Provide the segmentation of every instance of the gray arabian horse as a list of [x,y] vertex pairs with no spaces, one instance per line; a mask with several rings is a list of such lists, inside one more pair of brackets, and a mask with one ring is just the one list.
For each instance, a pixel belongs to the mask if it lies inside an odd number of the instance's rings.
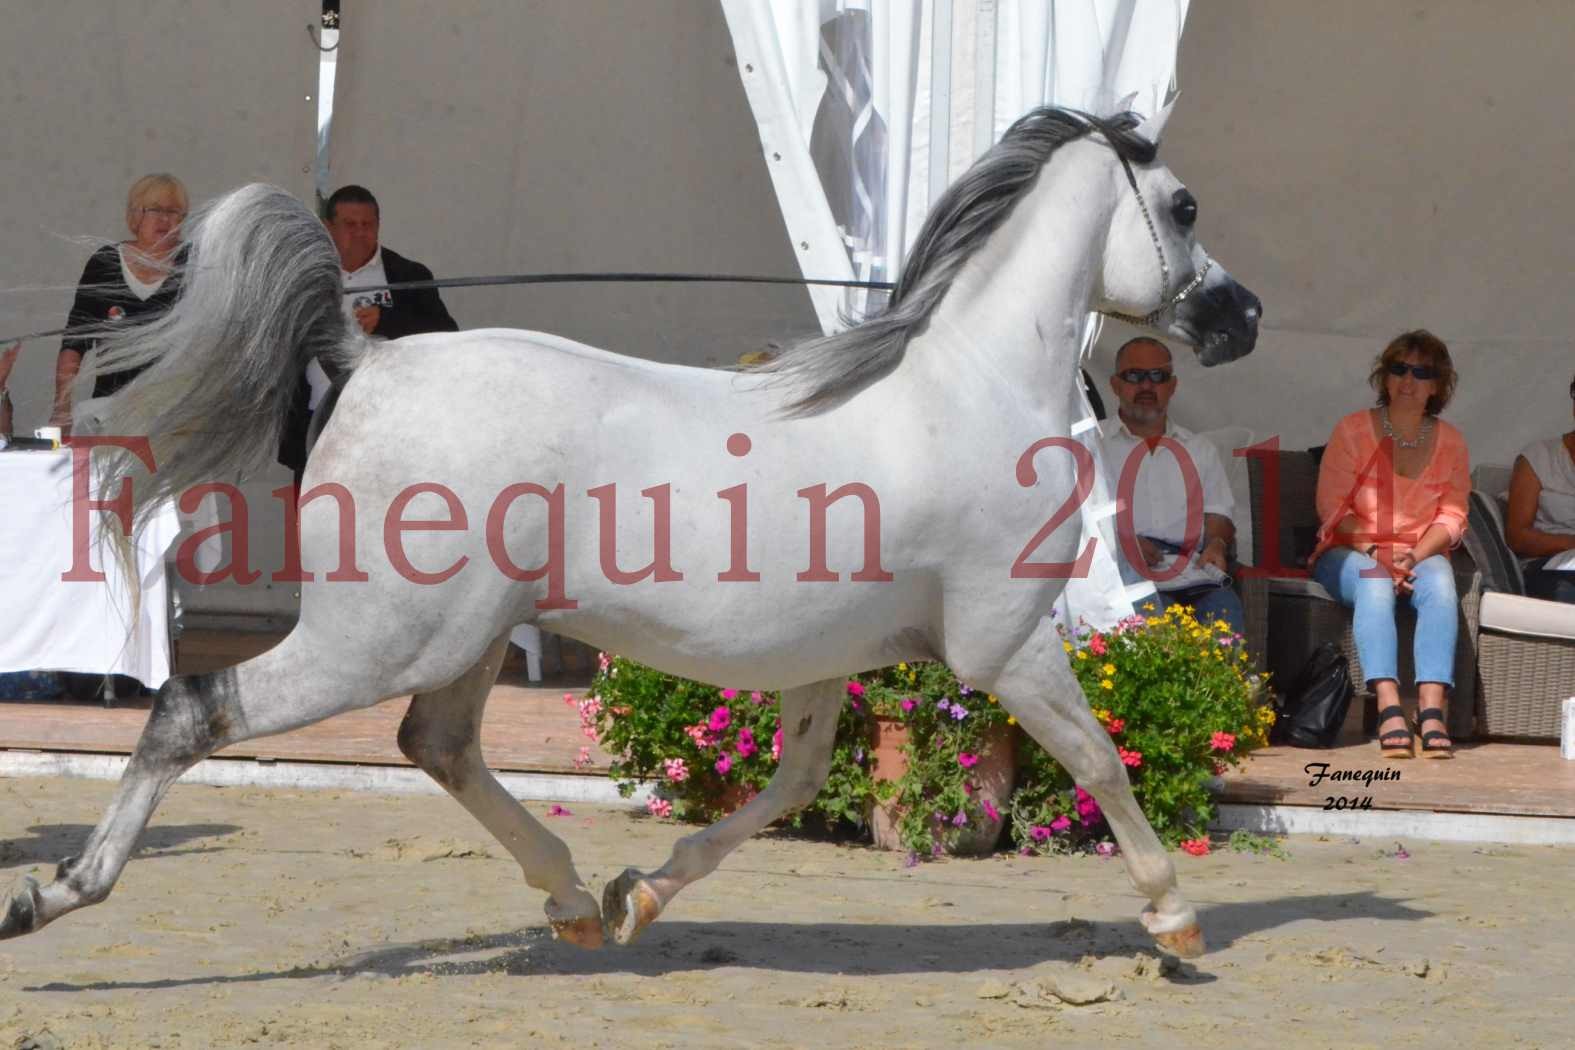
[[[108,810],[78,856],[64,860],[47,886],[25,878],[9,898],[0,938],[28,933],[109,894],[162,794],[189,767],[223,747],[413,693],[397,743],[506,847],[538,890],[556,935],[584,947],[632,940],[679,892],[773,820],[813,799],[827,774],[846,676],[903,661],[939,660],[999,701],[1097,799],[1118,839],[1132,883],[1151,903],[1141,920],[1165,949],[1187,957],[1203,952],[1202,932],[1163,848],[1136,803],[1116,750],[1089,710],[1048,615],[1077,552],[1086,455],[1070,448],[1080,334],[1090,310],[1127,317],[1195,347],[1205,366],[1232,360],[1253,348],[1261,305],[1196,244],[1196,205],[1128,115],[1106,120],[1047,107],[1025,115],[945,193],[926,221],[889,306],[858,327],[793,348],[762,371],[730,372],[648,363],[538,333],[494,329],[418,336],[373,346],[345,324],[338,257],[320,221],[277,188],[250,185],[212,202],[187,228],[192,250],[181,298],[165,317],[111,339],[96,356],[99,370],[149,366],[107,408],[104,433],[149,435],[157,472],[136,476],[136,512],[196,485],[258,467],[274,450],[296,377],[315,354],[349,376],[305,473],[299,530],[304,577],[298,626],[273,650],[229,669],[166,681]],[[568,848],[500,787],[483,762],[477,730],[512,627],[524,621],[700,682],[781,692],[782,758],[768,789],[715,826],[683,838],[656,872],[625,871],[597,900],[576,871]],[[111,462],[108,481],[132,475],[128,456]]]

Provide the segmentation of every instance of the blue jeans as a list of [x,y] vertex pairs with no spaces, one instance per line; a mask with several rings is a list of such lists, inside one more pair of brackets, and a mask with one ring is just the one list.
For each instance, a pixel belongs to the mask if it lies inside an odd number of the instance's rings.
[[[1397,596],[1391,577],[1375,560],[1349,547],[1336,547],[1321,555],[1313,568],[1314,579],[1346,606],[1354,608],[1354,633],[1359,658],[1367,681],[1398,680],[1398,640],[1395,615]],[[1417,683],[1430,682],[1452,687],[1458,608],[1453,570],[1446,555],[1429,556],[1414,567],[1415,580],[1411,594],[1403,599],[1410,602],[1417,615],[1413,652]],[[1372,569],[1372,575],[1364,577],[1363,571]]]

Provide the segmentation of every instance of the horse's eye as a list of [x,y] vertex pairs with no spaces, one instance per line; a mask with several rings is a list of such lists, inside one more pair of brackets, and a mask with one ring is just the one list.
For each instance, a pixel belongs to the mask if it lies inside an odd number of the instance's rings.
[[1182,188],[1175,191],[1172,198],[1172,216],[1177,225],[1182,228],[1190,228],[1196,222],[1198,207],[1196,200],[1187,189]]

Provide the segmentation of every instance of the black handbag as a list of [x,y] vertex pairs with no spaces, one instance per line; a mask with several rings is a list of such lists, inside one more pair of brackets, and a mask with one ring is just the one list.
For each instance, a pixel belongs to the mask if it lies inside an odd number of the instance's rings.
[[1318,647],[1289,685],[1283,697],[1270,741],[1298,747],[1326,749],[1334,747],[1354,694],[1350,678],[1348,660],[1335,643],[1327,642]]

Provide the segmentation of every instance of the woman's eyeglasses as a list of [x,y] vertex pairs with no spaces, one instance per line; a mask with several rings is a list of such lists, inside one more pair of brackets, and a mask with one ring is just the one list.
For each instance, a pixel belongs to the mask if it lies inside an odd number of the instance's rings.
[[182,210],[176,209],[157,207],[144,207],[140,209],[143,214],[179,220],[183,219],[186,213]]
[[1397,377],[1403,377],[1409,372],[1417,381],[1430,381],[1438,378],[1438,370],[1431,365],[1412,365],[1402,362],[1394,362],[1389,365],[1387,370],[1390,375]]
[[1169,381],[1173,374],[1171,370],[1163,368],[1154,368],[1150,369],[1129,369],[1116,373],[1124,382],[1135,385],[1146,380],[1153,384],[1158,385]]

